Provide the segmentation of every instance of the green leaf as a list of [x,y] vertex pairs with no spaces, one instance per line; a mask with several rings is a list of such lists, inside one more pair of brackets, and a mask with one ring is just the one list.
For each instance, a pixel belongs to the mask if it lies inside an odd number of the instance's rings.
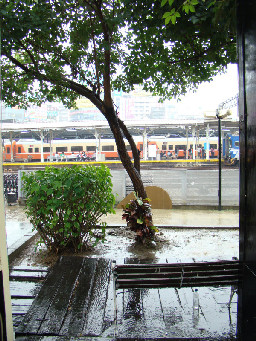
[[165,14],[161,17],[163,18],[166,18],[170,16],[170,12],[168,12],[164,13]]
[[150,229],[154,230],[155,232],[159,232],[158,228],[155,226],[150,226]]
[[47,195],[51,195],[53,192],[52,188],[49,188],[47,191]]
[[170,17],[172,24],[175,24],[176,22],[176,17],[177,16],[173,15]]
[[189,8],[191,12],[195,12],[195,7],[192,5],[190,5]]
[[161,7],[162,7],[166,4],[168,0],[162,0],[161,3]]
[[141,206],[143,205],[143,201],[141,199],[137,199],[138,204]]

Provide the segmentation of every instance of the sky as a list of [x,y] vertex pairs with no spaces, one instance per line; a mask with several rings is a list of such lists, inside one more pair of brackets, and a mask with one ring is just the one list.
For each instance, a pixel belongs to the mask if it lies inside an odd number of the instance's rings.
[[[226,73],[215,76],[211,82],[207,82],[200,84],[197,91],[194,93],[192,92],[185,95],[178,106],[180,111],[187,110],[191,112],[191,109],[194,113],[201,114],[207,112],[215,111],[222,102],[237,95],[238,93],[238,71],[236,63],[228,65]],[[237,115],[237,108],[230,108],[234,116]]]

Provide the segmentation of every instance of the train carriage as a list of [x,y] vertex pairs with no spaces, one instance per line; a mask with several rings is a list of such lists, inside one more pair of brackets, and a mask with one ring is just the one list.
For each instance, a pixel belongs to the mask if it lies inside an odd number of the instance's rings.
[[[114,139],[101,139],[100,141],[95,139],[54,140],[50,142],[43,142],[43,145],[40,140],[26,139],[28,140],[22,139],[11,143],[8,139],[3,141],[3,161],[13,161],[20,162],[33,161],[31,162],[41,161],[41,150],[43,147],[43,157],[44,161],[50,160],[52,156],[56,160],[79,160],[79,154],[84,153],[89,160],[94,159],[97,152],[104,155],[105,160],[119,160],[117,149]],[[147,138],[147,148],[155,151],[155,159],[157,154],[159,155],[158,159],[181,159],[190,158],[194,155],[191,152],[195,145],[195,156],[198,158],[203,157],[200,151],[203,146],[205,150],[208,144],[210,149],[214,149],[214,153],[213,157],[218,157],[218,141],[217,137],[207,139],[201,137],[197,144],[195,144],[193,138],[171,138],[155,136]],[[134,139],[141,158],[143,158],[143,140],[142,136],[135,136]],[[125,141],[129,155],[132,159],[132,151],[127,141]],[[156,147],[153,149],[149,147],[155,146]]]

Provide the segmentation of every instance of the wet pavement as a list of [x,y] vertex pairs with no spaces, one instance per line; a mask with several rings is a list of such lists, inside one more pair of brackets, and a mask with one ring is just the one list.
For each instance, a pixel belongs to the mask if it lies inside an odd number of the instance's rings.
[[[194,209],[190,208],[186,209],[174,208],[169,210],[161,209],[157,209],[153,210],[153,221],[156,226],[177,227],[239,227],[239,213],[238,209],[223,210],[219,211],[214,209]],[[106,217],[102,217],[102,221],[106,221],[110,225],[122,225],[126,221],[122,220],[122,209],[117,209],[115,214],[111,214]]]
[[[160,243],[156,249],[142,247],[139,245],[134,244],[133,240],[128,238],[126,234],[125,223],[122,219],[122,210],[116,210],[116,214],[111,214],[101,220],[106,221],[108,225],[115,227],[120,227],[120,229],[108,229],[105,244],[100,243],[96,246],[93,252],[85,255],[92,257],[104,257],[115,260],[122,264],[127,257],[146,258],[153,259],[157,262],[165,262],[167,258],[171,262],[186,262],[207,260],[206,261],[223,259],[227,260],[233,257],[238,257],[239,253],[238,249],[239,233],[238,227],[239,221],[239,215],[238,210],[225,210],[221,211],[213,210],[194,210],[174,209],[170,210],[153,210],[153,217],[155,225],[160,228],[159,236],[164,242]],[[36,234],[32,230],[32,226],[25,214],[23,206],[16,205],[12,206],[6,206],[6,224],[8,252],[9,256],[19,249],[22,249],[22,245],[31,239]]]
[[[114,323],[113,297],[114,297],[112,276],[108,288],[108,297],[105,308],[106,323],[101,335],[102,338],[120,337],[128,337],[139,338],[144,337],[153,338],[198,337],[198,338],[215,337],[235,337],[237,325],[237,290],[231,286],[223,287],[205,287],[199,288],[199,309],[194,309],[193,302],[194,288],[139,289],[117,290],[117,324]],[[129,263],[131,261],[162,263],[192,262],[228,260],[239,256],[239,215],[238,210],[225,210],[221,211],[213,210],[171,209],[173,210],[153,210],[154,224],[161,227],[158,236],[160,241],[155,248],[137,245],[129,234],[125,233],[125,223],[121,218],[123,210],[117,210],[115,215],[110,215],[102,219],[112,226],[121,228],[111,228],[107,230],[106,242],[97,245],[93,251],[85,252],[83,256],[93,259],[100,258],[115,260],[117,264]],[[33,236],[32,227],[24,212],[24,207],[16,205],[14,206],[6,206],[6,221],[8,252],[9,254],[24,241],[28,240]],[[19,265],[28,264],[28,260],[34,251],[34,246],[28,252],[28,257],[21,260]],[[29,261],[29,265],[36,265]]]
[[24,209],[25,208],[18,205],[7,205],[6,203],[5,208],[6,231],[7,241],[8,255],[10,258],[14,257],[17,252],[24,247],[29,240],[36,234],[36,231],[32,231],[32,226],[27,218]]
[[[163,245],[162,249],[154,252],[154,258],[165,259],[165,251],[172,255],[172,261],[190,261],[193,259],[201,260],[220,259],[218,258],[230,259],[234,256],[238,257],[238,236],[239,214],[238,210],[226,210],[220,211],[216,210],[182,209],[173,209],[169,210],[153,210],[153,216],[154,224],[160,228],[160,234],[169,241],[169,245]],[[6,205],[6,227],[8,254],[10,255],[35,235],[35,231],[32,231],[32,226],[26,216],[24,207],[17,205],[10,206]],[[111,241],[107,239],[104,245],[106,256],[112,259],[118,259],[121,252],[122,261],[125,257],[131,257],[131,248],[134,255],[140,257],[140,249],[127,244],[126,236],[118,236],[111,232]],[[122,210],[116,210],[116,214],[111,214],[102,218],[109,226],[115,227],[119,226],[124,229],[125,222],[122,218]],[[148,250],[147,257],[152,258],[152,250]],[[116,245],[113,251],[112,244]],[[108,249],[111,249],[111,254],[108,253]],[[201,228],[198,231],[197,227]]]

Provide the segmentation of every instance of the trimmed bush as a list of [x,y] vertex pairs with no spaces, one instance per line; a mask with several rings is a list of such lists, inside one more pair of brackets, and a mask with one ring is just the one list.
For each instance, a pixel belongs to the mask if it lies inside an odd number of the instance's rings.
[[41,238],[40,243],[44,243],[48,248],[57,252],[64,249],[70,249],[76,252],[81,251],[88,247],[92,241],[97,242],[105,237],[105,223],[101,224],[102,230],[95,229],[100,217],[108,213],[115,213],[113,208],[115,201],[114,195],[112,193],[112,185],[110,172],[108,168],[104,166],[97,167],[89,165],[85,167],[81,166],[65,167],[61,168],[47,167],[43,170],[24,174],[22,178],[26,195],[26,213],[30,220],[33,226],[38,232]]

